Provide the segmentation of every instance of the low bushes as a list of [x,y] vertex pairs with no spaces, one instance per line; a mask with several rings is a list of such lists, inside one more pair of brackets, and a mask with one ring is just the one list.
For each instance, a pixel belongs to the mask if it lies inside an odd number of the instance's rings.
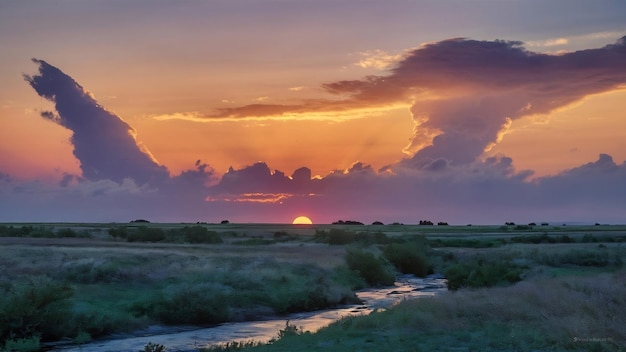
[[501,262],[497,263],[487,262],[481,259],[466,263],[459,263],[451,265],[446,269],[445,274],[449,290],[456,290],[463,287],[469,287],[473,288],[482,287],[488,287],[509,284],[521,281],[522,268],[510,262]]
[[141,226],[134,228],[120,227],[114,228],[110,228],[108,232],[113,238],[117,238],[124,239],[129,242],[169,242],[174,243],[178,242],[215,244],[224,242],[221,237],[216,231],[209,231],[206,227],[197,225],[195,226],[186,226],[182,228],[171,229],[167,231],[160,228],[154,227]]
[[383,252],[386,259],[396,267],[401,273],[408,274],[412,274],[416,276],[423,277],[432,273],[432,268],[430,267],[427,252],[427,247],[425,244],[425,240],[402,243],[393,243],[384,247]]
[[611,251],[611,250],[599,248],[595,250],[589,249],[571,249],[562,253],[553,253],[549,255],[543,255],[536,259],[539,263],[551,266],[566,266],[570,265],[590,267],[599,267],[614,266],[618,267],[623,264],[622,255],[619,250]]
[[392,242],[383,232],[376,232],[372,233],[368,232],[358,232],[336,228],[332,228],[327,231],[323,230],[316,230],[314,237],[314,241],[334,245],[344,245],[353,243],[370,244],[387,244]]
[[68,318],[72,313],[70,304],[68,300],[72,295],[72,289],[68,286],[45,277],[37,276],[22,282],[14,283],[1,290],[0,295],[0,340],[15,339],[29,339],[36,336],[48,340],[63,337],[64,329]]
[[76,231],[70,228],[63,228],[56,231],[52,228],[41,227],[25,226],[17,227],[0,225],[0,237],[21,237],[44,238],[88,238],[92,236],[86,231]]
[[209,324],[215,324],[228,321],[229,317],[228,305],[226,304],[224,290],[212,284],[196,284],[184,283],[170,288],[164,292],[154,296],[151,300],[142,303],[135,306],[134,309],[138,314],[145,314],[152,318],[167,324],[196,324],[200,325]]
[[429,245],[434,248],[441,247],[449,247],[472,248],[489,248],[503,246],[507,241],[503,239],[469,239],[451,238],[449,239],[433,239],[428,241]]
[[373,253],[357,249],[349,249],[347,252],[345,257],[348,268],[354,271],[367,282],[367,284],[372,286],[391,285],[395,282],[395,272],[389,263],[383,258],[375,256]]

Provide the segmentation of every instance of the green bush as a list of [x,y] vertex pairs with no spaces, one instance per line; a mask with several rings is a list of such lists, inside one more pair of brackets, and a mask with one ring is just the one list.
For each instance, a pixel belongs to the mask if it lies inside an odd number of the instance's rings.
[[87,334],[90,337],[97,337],[109,335],[113,333],[126,330],[130,330],[136,326],[137,319],[130,313],[122,313],[113,311],[99,310],[91,310],[89,311],[81,311],[74,314],[72,321],[72,326],[67,328],[68,334],[72,333],[76,335],[76,340],[80,337],[84,338]]
[[144,314],[167,324],[196,324],[198,325],[222,323],[227,321],[229,317],[229,310],[225,294],[218,289],[217,290],[209,284],[198,284],[187,283],[170,287],[160,294],[156,295],[150,300],[138,305],[134,308],[137,313]]
[[180,233],[184,239],[185,242],[192,243],[210,243],[208,244],[222,243],[223,241],[219,234],[214,231],[208,231],[207,227],[199,226],[186,226],[180,229]]
[[108,231],[109,235],[113,237],[114,238],[119,238],[126,239],[128,235],[128,232],[126,227],[118,227],[116,228],[110,228]]
[[356,249],[349,249],[347,252],[345,257],[348,268],[356,272],[371,286],[388,285],[392,285],[395,281],[395,274],[392,268],[384,258],[377,257],[372,253]]
[[544,256],[539,259],[540,263],[552,266],[573,265],[591,267],[622,266],[622,259],[620,255],[607,250],[574,249],[571,249],[564,253],[559,253],[548,256]]
[[327,231],[321,230],[317,230],[313,239],[317,242],[327,243],[333,245],[343,245],[351,243],[355,241],[357,236],[355,232],[347,230],[341,229],[332,228]]
[[428,258],[426,253],[427,249],[423,244],[415,242],[403,243],[405,244],[393,243],[384,247],[383,252],[385,258],[397,268],[401,272],[405,274],[412,274],[421,277],[425,276],[432,272],[432,270],[429,266]]
[[56,232],[56,237],[61,238],[88,238],[92,236],[87,232],[86,231],[78,232],[70,228],[65,228],[60,230]]
[[139,226],[136,230],[129,232],[126,238],[128,242],[160,242],[165,240],[165,233],[162,229],[143,226]]
[[58,277],[65,280],[75,283],[85,284],[106,283],[119,282],[124,280],[126,275],[115,265],[108,263],[102,264],[91,262],[85,262],[72,265],[64,265],[64,270],[59,272]]
[[33,277],[24,282],[15,283],[0,293],[0,338],[4,340],[8,338],[28,339],[34,336],[40,336],[43,340],[48,340],[63,337],[64,326],[71,315],[71,308],[67,299],[73,295],[72,290],[69,286],[53,281],[46,277]]
[[26,338],[10,339],[5,341],[4,347],[4,351],[9,352],[33,352],[37,351],[41,348],[40,343],[40,336],[31,336],[33,337]]
[[516,283],[521,280],[522,269],[516,265],[510,262],[502,262],[496,263],[488,262],[481,259],[468,263],[458,263],[450,266],[445,272],[445,276],[447,280],[448,290],[456,290],[463,287],[469,287],[473,288],[484,287],[489,287],[499,285]]
[[597,242],[598,240],[591,234],[585,234],[582,238],[582,242],[584,243]]
[[469,248],[488,248],[497,247],[502,245],[506,243],[506,240],[502,239],[487,239],[483,240],[475,239],[466,239],[452,238],[450,239],[437,239],[429,240],[428,242],[431,247],[446,247]]
[[379,231],[374,233],[362,232],[357,233],[353,231],[335,228],[331,228],[329,231],[321,230],[316,230],[314,237],[315,242],[327,243],[333,245],[344,245],[352,243],[373,244],[386,244],[391,243],[391,240],[383,233]]

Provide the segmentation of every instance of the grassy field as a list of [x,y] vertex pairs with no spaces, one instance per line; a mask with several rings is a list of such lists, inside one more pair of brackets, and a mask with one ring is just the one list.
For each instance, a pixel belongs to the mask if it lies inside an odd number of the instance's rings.
[[38,349],[40,342],[70,339],[79,344],[98,337],[140,329],[153,324],[206,326],[227,321],[241,321],[294,312],[319,309],[356,301],[354,290],[367,286],[389,284],[397,273],[429,274],[438,272],[448,277],[451,293],[440,297],[407,302],[384,312],[343,320],[313,335],[288,326],[280,339],[267,346],[256,346],[262,350],[376,350],[385,349],[413,351],[426,350],[475,351],[562,350],[618,350],[625,345],[626,274],[622,267],[626,254],[626,226],[474,226],[215,224],[81,224],[57,223],[53,224],[0,224],[0,349],[25,351]]

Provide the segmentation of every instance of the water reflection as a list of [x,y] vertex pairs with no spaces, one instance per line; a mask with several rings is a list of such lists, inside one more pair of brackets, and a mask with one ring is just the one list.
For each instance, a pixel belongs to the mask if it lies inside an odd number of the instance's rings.
[[171,328],[153,327],[144,331],[141,336],[124,337],[94,342],[77,347],[57,348],[52,351],[75,352],[133,352],[142,351],[148,342],[161,344],[167,347],[167,351],[196,351],[200,348],[212,345],[234,341],[253,341],[266,342],[277,336],[279,330],[284,328],[288,319],[290,325],[294,325],[304,331],[314,332],[327,325],[344,317],[362,314],[368,314],[374,310],[387,308],[405,299],[435,295],[446,291],[446,284],[444,279],[438,278],[428,278],[424,279],[411,276],[400,276],[395,286],[382,288],[368,289],[357,292],[358,297],[364,301],[364,305],[356,305],[327,310],[294,314],[284,317],[261,321],[229,323],[210,328],[196,329],[185,331],[175,331]]

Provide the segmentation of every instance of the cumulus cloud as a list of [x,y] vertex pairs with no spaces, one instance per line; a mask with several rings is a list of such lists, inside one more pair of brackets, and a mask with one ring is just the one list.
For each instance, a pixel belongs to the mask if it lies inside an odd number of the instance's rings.
[[140,184],[160,181],[168,177],[168,172],[166,168],[158,164],[145,148],[141,147],[135,139],[135,130],[119,117],[103,108],[90,93],[70,77],[57,68],[42,60],[33,59],[33,62],[39,65],[39,71],[37,75],[24,77],[40,96],[53,102],[57,113],[46,111],[41,113],[42,117],[58,124],[72,131],[71,143],[74,147],[74,154],[79,161],[83,177],[92,181],[109,179],[118,182],[123,182],[128,177]]
[[520,41],[482,41],[459,38],[426,44],[403,55],[386,75],[368,76],[363,79],[332,82],[322,85],[323,90],[337,98],[308,100],[289,105],[269,104],[255,104],[219,110],[213,117],[241,118],[303,114],[312,112],[339,113],[352,110],[402,104],[410,105],[415,124],[413,137],[404,151],[413,156],[404,163],[415,166],[423,165],[425,160],[445,159],[449,164],[466,164],[473,161],[501,139],[513,120],[526,116],[548,113],[578,101],[589,95],[626,87],[626,36],[614,44],[603,47],[553,55],[528,51]]
[[[304,183],[296,184],[294,175],[287,177],[280,171],[271,171],[267,165],[261,163],[229,171],[230,176],[210,189],[210,204],[225,209],[244,209],[261,214],[265,211],[286,212],[292,209],[307,209],[307,215],[318,221],[332,221],[340,219],[355,219],[363,221],[404,222],[416,222],[420,219],[440,220],[458,224],[469,223],[493,224],[506,221],[529,222],[547,221],[620,222],[624,217],[623,210],[626,206],[626,187],[622,181],[626,176],[626,164],[616,165],[608,155],[601,155],[598,160],[558,175],[530,180],[531,170],[515,170],[512,158],[504,156],[493,157],[463,165],[441,167],[433,166],[434,171],[397,166],[394,173],[379,173],[366,164],[358,162],[345,170],[337,170],[321,178],[303,178]],[[248,204],[245,208],[240,207],[243,203]],[[257,182],[253,187],[249,182]]]
[[359,53],[363,57],[355,64],[362,68],[375,68],[380,70],[385,69],[399,61],[403,58],[403,54],[397,54],[393,55],[379,49],[375,50],[372,50]]
[[454,223],[497,223],[507,221],[584,221],[623,222],[626,205],[626,164],[617,164],[609,155],[601,154],[597,160],[552,176],[531,179],[532,170],[515,170],[513,159],[501,155],[484,159],[476,158],[503,135],[513,120],[530,114],[544,114],[594,93],[621,87],[626,81],[625,39],[612,46],[555,56],[528,52],[518,42],[454,40],[425,45],[409,53],[385,76],[371,76],[361,80],[332,82],[322,88],[339,98],[332,100],[312,100],[289,106],[257,105],[234,108],[223,113],[241,116],[318,111],[340,111],[409,102],[416,126],[411,146],[412,157],[378,171],[362,161],[315,179],[307,167],[298,168],[290,176],[261,162],[238,169],[230,168],[219,180],[209,165],[198,160],[194,167],[172,177],[142,149],[134,138],[134,129],[120,118],[106,110],[72,78],[41,60],[34,60],[39,66],[39,75],[25,77],[39,94],[55,103],[56,112],[42,112],[42,118],[53,121],[71,130],[74,153],[81,163],[82,175],[67,175],[56,185],[15,180],[0,171],[0,221],[127,221],[133,218],[145,218],[157,221],[204,221],[287,222],[297,215],[305,214],[318,222],[329,222],[340,219],[409,223],[424,219]]

